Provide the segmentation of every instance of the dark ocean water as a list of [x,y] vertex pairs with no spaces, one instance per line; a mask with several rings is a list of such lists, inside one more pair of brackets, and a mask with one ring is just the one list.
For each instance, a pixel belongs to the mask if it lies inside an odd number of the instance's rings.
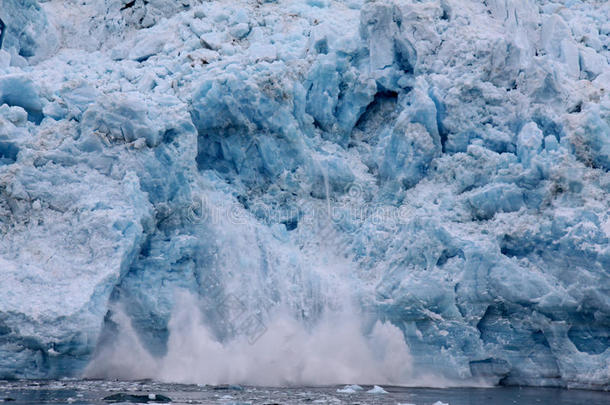
[[[280,388],[236,386],[209,386],[166,384],[147,381],[132,382],[88,380],[46,380],[44,381],[0,381],[0,400],[12,404],[103,404],[113,403],[103,398],[122,393],[137,396],[131,398],[143,401],[153,398],[162,399],[161,395],[169,398],[176,404],[327,404],[405,404],[432,405],[438,401],[452,405],[481,404],[507,405],[520,404],[563,405],[610,405],[610,393],[606,392],[547,388],[448,388],[444,389],[424,388],[384,387],[388,394],[370,394],[365,391],[371,386],[363,386],[365,390],[351,394],[343,394],[336,391],[343,386],[319,387],[298,387]],[[153,399],[148,403],[156,403]]]

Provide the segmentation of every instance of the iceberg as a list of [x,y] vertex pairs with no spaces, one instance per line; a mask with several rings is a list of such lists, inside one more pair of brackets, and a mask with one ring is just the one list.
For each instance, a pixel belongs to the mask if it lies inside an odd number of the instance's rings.
[[351,384],[353,385],[347,385],[343,388],[337,389],[338,394],[339,393],[352,394],[363,390],[364,389],[360,386],[356,384]]
[[375,385],[372,389],[368,390],[367,393],[372,394],[386,394],[388,393],[386,390],[379,386]]
[[[290,376],[292,384],[348,382],[411,385],[423,382],[418,376],[432,376],[424,384],[498,384],[610,389],[610,331],[610,7],[606,1],[540,0],[438,0],[252,1],[0,0],[3,39],[0,50],[0,378],[46,378],[90,376],[175,380],[173,373],[149,374],[156,364],[202,367],[202,353],[224,353],[243,369],[201,372],[202,383],[245,384],[260,381],[249,361],[276,360],[278,375],[289,366],[302,367]],[[340,364],[355,364],[362,359],[389,373],[384,380],[354,381],[368,375],[341,369]],[[295,346],[276,345],[295,335]],[[294,351],[306,347],[310,358]],[[279,377],[265,384],[287,383]]]

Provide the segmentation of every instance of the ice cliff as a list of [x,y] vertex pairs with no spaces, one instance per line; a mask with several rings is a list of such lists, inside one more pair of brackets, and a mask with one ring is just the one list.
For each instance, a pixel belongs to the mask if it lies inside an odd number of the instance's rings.
[[377,321],[394,324],[402,332],[415,374],[426,372],[449,380],[609,389],[610,381],[610,5],[607,1],[552,0],[244,0],[208,1],[184,0],[0,0],[0,17],[6,25],[0,57],[0,377],[52,377],[82,375],[90,361],[117,342],[126,323],[151,358],[166,357],[179,295],[190,292],[199,316],[219,343],[246,336],[243,344],[254,344],[274,323],[279,310],[311,330],[336,308],[353,306],[364,326],[352,332],[372,335]]

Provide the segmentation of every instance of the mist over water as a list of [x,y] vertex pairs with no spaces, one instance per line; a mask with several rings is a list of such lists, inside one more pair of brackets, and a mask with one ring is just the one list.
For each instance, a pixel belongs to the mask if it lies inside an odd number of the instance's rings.
[[117,311],[114,321],[120,326],[117,342],[101,349],[86,371],[86,377],[133,379],[149,378],[167,382],[209,384],[221,384],[225,383],[272,386],[301,385],[323,385],[347,383],[407,385],[413,381],[411,358],[401,332],[398,328],[388,323],[377,322],[369,333],[363,330],[363,324],[353,312],[345,310],[339,313],[329,313],[310,329],[285,313],[278,313],[266,327],[265,332],[255,341],[249,340],[247,336],[239,336],[224,342],[218,341],[202,319],[194,297],[181,297],[169,324],[170,334],[167,354],[161,358],[153,358],[141,345],[128,319],[121,311]]
[[162,361],[160,380],[194,383],[238,383],[258,385],[315,385],[339,383],[346,381],[388,383],[399,384],[406,381],[410,367],[410,357],[399,330],[388,324],[377,324],[369,336],[364,336],[357,320],[346,314],[330,315],[322,319],[310,332],[300,323],[286,315],[280,315],[269,324],[266,332],[252,344],[244,337],[238,337],[223,344],[215,341],[204,324],[189,312],[181,310],[172,320],[168,354]]

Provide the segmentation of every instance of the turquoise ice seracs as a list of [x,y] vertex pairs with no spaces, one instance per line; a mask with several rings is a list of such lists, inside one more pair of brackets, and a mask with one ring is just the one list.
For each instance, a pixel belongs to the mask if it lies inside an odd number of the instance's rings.
[[610,131],[609,4],[603,1],[492,0],[314,1],[65,1],[1,0],[0,17],[7,25],[0,61],[0,377],[54,377],[80,374],[97,349],[116,335],[113,311],[123,308],[146,349],[156,356],[164,355],[176,287],[201,297],[202,313],[220,340],[240,332],[218,303],[238,295],[248,316],[265,321],[281,306],[309,325],[338,303],[336,277],[328,268],[340,251],[353,297],[368,317],[390,321],[402,329],[416,368],[459,381],[485,379],[494,382],[607,389],[610,378]]

